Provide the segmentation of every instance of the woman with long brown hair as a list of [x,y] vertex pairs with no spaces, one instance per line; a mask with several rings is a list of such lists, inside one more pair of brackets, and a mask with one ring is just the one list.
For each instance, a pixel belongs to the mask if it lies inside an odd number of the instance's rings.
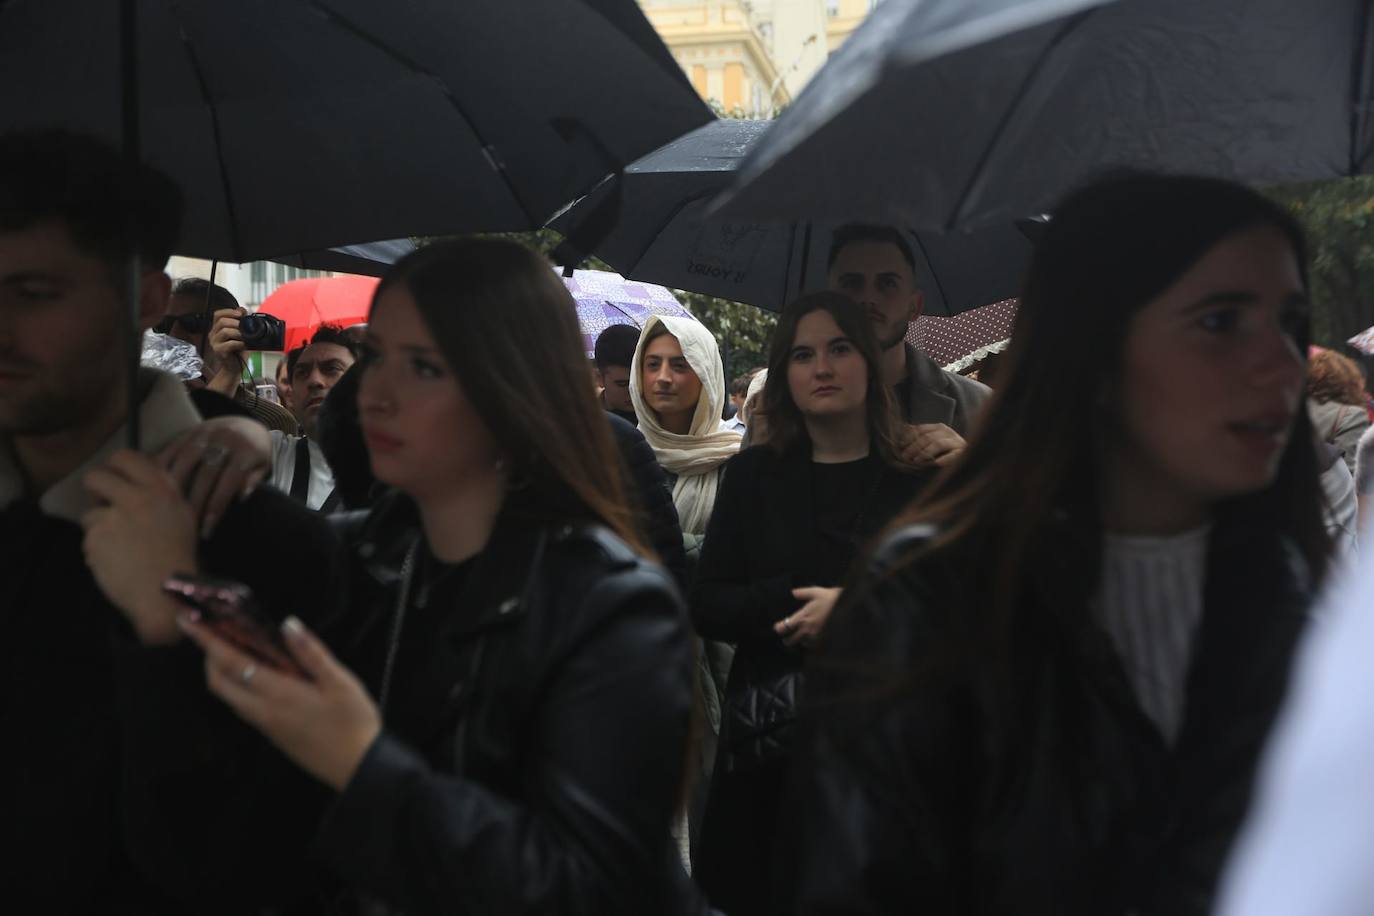
[[1328,560],[1312,432],[1302,402],[1308,311],[1303,234],[1287,213],[1254,191],[1217,180],[1130,174],[1104,179],[1070,196],[1056,210],[1032,258],[1003,381],[967,450],[884,542],[831,621],[809,677],[805,762],[795,766],[796,843],[776,884],[784,910],[801,914],[902,912],[1202,915],[1208,911],[1219,868],[1245,810],[1256,762],[1282,696],[1290,657]]
[[769,912],[769,867],[775,840],[805,653],[823,630],[840,591],[839,586],[859,548],[916,494],[933,472],[920,472],[900,460],[896,443],[896,415],[882,375],[880,352],[870,319],[862,307],[837,293],[818,293],[798,299],[784,310],[772,339],[761,413],[767,416],[767,443],[745,450],[729,462],[707,534],[690,607],[699,634],[737,646],[723,703],[721,736],[693,874],[716,907],[740,916]]
[[[620,461],[605,420],[587,384],[574,305],[556,275],[538,255],[511,241],[471,239],[429,245],[397,263],[379,285],[371,312],[358,389],[359,417],[376,479],[392,489],[349,534],[349,599],[341,621],[325,633],[329,648],[290,616],[282,627],[286,646],[306,677],[279,669],[237,648],[195,616],[182,619],[184,631],[204,649],[209,689],[316,784],[283,773],[285,762],[251,733],[213,753],[226,776],[209,809],[168,810],[179,788],[171,779],[151,789],[162,828],[146,835],[183,848],[143,849],[142,857],[159,868],[193,857],[193,875],[216,869],[235,873],[221,902],[285,903],[310,871],[301,864],[305,843],[348,895],[394,912],[686,913],[696,901],[670,842],[670,822],[681,798],[691,695],[692,657],[685,611],[668,574],[649,561],[622,492]],[[281,617],[299,609],[269,608]]]

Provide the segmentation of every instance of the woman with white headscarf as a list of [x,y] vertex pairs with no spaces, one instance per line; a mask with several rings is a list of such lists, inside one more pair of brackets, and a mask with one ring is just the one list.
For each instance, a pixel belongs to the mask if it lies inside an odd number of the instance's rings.
[[723,367],[716,341],[708,329],[695,320],[672,316],[652,316],[644,326],[631,366],[630,390],[640,429],[673,482],[673,497],[683,532],[689,541],[698,541],[705,532],[715,500],[722,466],[740,449],[741,434],[725,428],[721,416],[726,396]]
[[[726,395],[723,366],[714,336],[696,320],[672,316],[653,316],[646,322],[633,358],[630,376],[630,393],[641,431],[670,480],[689,561],[689,579],[713,509],[724,464],[740,450],[741,434],[727,428],[721,418]],[[691,808],[698,813],[704,805],[720,727],[720,705],[734,649],[722,643],[703,643],[700,656],[699,701],[708,727],[696,751],[696,789]],[[679,841],[685,844],[685,832],[679,824]],[[684,847],[684,863],[691,866]]]

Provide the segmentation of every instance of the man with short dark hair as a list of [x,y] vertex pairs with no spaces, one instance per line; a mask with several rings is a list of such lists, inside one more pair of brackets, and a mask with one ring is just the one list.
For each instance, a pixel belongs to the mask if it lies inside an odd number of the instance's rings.
[[272,433],[273,469],[269,483],[313,509],[329,512],[341,508],[341,501],[336,495],[333,473],[316,441],[316,419],[328,393],[356,361],[356,345],[352,336],[336,326],[320,325],[306,346],[288,355],[291,389],[292,411],[303,432],[302,436],[289,436],[276,431]]
[[914,254],[904,235],[892,227],[856,225],[843,226],[834,233],[828,259],[829,288],[849,297],[864,307],[873,323],[880,347],[883,379],[891,388],[899,411],[911,428],[903,449],[904,457],[916,464],[948,465],[964,448],[966,437],[991,391],[983,384],[947,371],[904,340],[910,323],[920,317],[925,302],[917,280]]
[[639,329],[631,325],[614,324],[609,327],[599,335],[594,347],[594,359],[599,383],[603,389],[602,402],[605,409],[637,426],[638,422],[630,395],[630,369],[640,334]]
[[[268,606],[308,608],[335,597],[326,585],[335,556],[328,524],[264,488],[232,505],[192,557],[171,545],[167,531],[195,533],[197,521],[185,507],[173,516],[150,518],[143,495],[151,488],[174,491],[178,481],[147,455],[124,450],[130,397],[125,347],[135,309],[141,329],[151,328],[165,313],[170,281],[163,269],[178,234],[181,195],[165,175],[129,163],[104,142],[56,130],[0,134],[0,545],[0,616],[5,630],[0,645],[0,730],[8,741],[0,762],[0,885],[8,912],[79,913],[163,913],[196,911],[196,905],[170,903],[160,889],[168,876],[139,871],[129,834],[141,815],[137,799],[166,787],[147,764],[191,761],[191,784],[213,784],[212,761],[196,764],[194,736],[148,711],[158,703],[199,703],[214,716],[199,653],[182,640],[175,624],[176,604],[160,588],[169,574],[200,572],[246,582]],[[176,377],[142,369],[135,394],[143,448],[152,452],[200,428],[200,418]],[[108,563],[101,544],[138,543],[137,562]],[[131,263],[140,274],[139,299],[129,303],[124,280]],[[199,453],[207,469],[222,474],[226,451]],[[273,544],[260,552],[241,549],[266,530]],[[167,803],[198,806],[194,793],[176,793]],[[215,727],[208,718],[190,718],[202,730]],[[241,421],[251,434],[267,435],[250,421]]]

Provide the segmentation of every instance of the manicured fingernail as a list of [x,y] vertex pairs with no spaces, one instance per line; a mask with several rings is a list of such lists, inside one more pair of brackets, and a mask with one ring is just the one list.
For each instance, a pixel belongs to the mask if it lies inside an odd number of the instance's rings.
[[292,637],[299,637],[303,636],[305,632],[305,628],[302,623],[296,616],[292,615],[285,619],[282,625],[282,629],[285,634]]

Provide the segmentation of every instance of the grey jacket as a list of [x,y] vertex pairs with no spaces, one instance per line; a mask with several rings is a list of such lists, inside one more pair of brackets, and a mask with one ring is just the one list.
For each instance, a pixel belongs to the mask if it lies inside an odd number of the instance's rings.
[[991,394],[991,389],[979,382],[942,369],[937,363],[911,345],[905,344],[908,373],[905,420],[912,424],[944,423],[961,436],[967,436],[984,403]]

